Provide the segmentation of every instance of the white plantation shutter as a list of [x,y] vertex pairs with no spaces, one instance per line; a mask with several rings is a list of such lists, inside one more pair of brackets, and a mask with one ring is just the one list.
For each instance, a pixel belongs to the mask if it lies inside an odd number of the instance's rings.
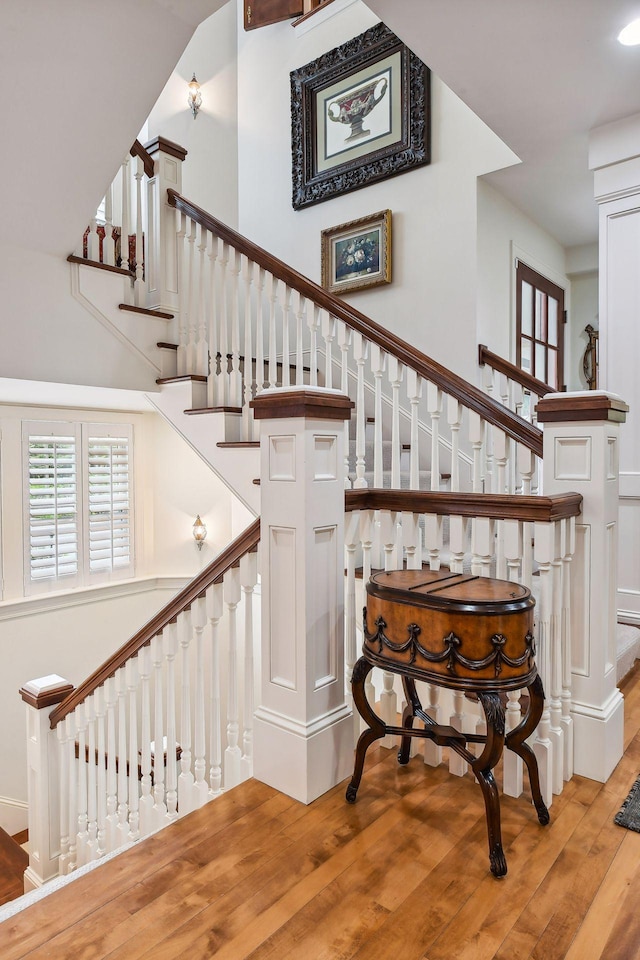
[[133,576],[133,524],[132,429],[130,425],[43,422],[23,422],[23,439],[25,462],[24,510],[25,514],[25,593],[29,594]]
[[88,541],[87,550],[89,571],[90,575],[102,573],[121,574],[132,565],[132,534],[131,433],[129,428],[106,428],[101,425],[90,425],[86,447],[87,479],[87,525]]
[[77,581],[80,568],[80,531],[78,466],[79,440],[77,426],[72,423],[25,423],[24,430],[27,486],[25,500],[26,526],[25,579],[30,585],[63,580],[69,585]]

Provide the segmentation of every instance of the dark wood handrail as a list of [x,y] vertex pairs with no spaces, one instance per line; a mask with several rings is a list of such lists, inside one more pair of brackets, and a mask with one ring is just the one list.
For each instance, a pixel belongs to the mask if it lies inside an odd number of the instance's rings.
[[173,598],[140,630],[55,708],[50,715],[50,725],[52,729],[101,685],[142,648],[146,645],[183,611],[189,608],[192,602],[205,593],[209,586],[222,581],[224,574],[231,568],[238,565],[242,556],[256,550],[260,537],[260,519],[258,518]]
[[497,371],[505,375],[510,379],[520,384],[523,388],[540,397],[552,392],[556,392],[553,387],[536,378],[507,360],[492,352],[483,344],[478,345],[478,359],[480,367],[487,364]]
[[582,508],[582,494],[570,493],[551,496],[531,496],[440,491],[393,490],[374,488],[345,491],[345,510],[382,510],[428,514],[520,520],[524,522],[547,522],[579,516]]
[[145,175],[149,178],[153,177],[154,173],[154,162],[152,157],[142,144],[136,139],[130,150],[130,155],[133,157],[138,157],[143,161],[144,171]]
[[168,189],[168,202],[266,270],[355,330],[415,371],[423,378],[433,383],[477,413],[486,421],[496,426],[513,439],[525,445],[537,455],[542,457],[542,432],[466,381],[395,335],[260,247],[243,237],[173,190]]

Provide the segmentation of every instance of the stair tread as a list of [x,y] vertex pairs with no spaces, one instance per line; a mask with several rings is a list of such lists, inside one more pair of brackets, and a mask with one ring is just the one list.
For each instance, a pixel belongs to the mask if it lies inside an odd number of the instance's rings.
[[204,375],[182,375],[180,376],[176,376],[156,379],[156,384],[166,384],[176,382],[192,381],[195,382],[207,382],[207,377]]
[[227,413],[242,414],[242,407],[220,406],[217,407],[190,408],[183,411],[186,415],[196,415],[212,413]]
[[174,318],[174,314],[158,310],[131,305],[123,303],[118,303],[118,310],[131,312],[166,320],[170,320]]
[[155,345],[159,348],[168,349],[176,351],[178,350],[178,344],[168,342],[160,341]]
[[6,903],[24,894],[24,872],[29,864],[29,856],[16,841],[0,827],[0,904]]
[[215,445],[218,447],[225,448],[260,448],[260,441],[239,441],[235,442],[229,441],[227,442],[219,442]]
[[82,257],[77,256],[72,254],[67,257],[67,261],[71,263],[75,263],[88,266],[117,274],[131,278],[132,275],[129,270],[95,261]]

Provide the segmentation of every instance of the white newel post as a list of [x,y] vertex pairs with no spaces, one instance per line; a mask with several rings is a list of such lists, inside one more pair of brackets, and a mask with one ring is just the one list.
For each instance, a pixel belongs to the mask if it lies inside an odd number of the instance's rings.
[[349,420],[354,403],[339,391],[300,386],[286,391],[266,390],[252,402],[255,417],[261,421],[262,672],[260,703],[255,715],[254,777],[307,804],[347,777],[353,766],[354,729],[345,689],[344,664],[344,490],[343,463],[344,421]]
[[73,685],[57,675],[51,675],[27,682],[20,690],[20,694],[26,705],[27,719],[27,737],[29,857],[29,864],[24,875],[25,893],[40,886],[47,881],[58,875],[58,860],[60,853],[60,820],[58,775],[59,767],[57,762],[58,748],[56,731],[50,729],[49,716],[52,708],[66,698],[74,689]]
[[175,313],[178,309],[178,252],[176,240],[176,209],[168,205],[167,192],[169,188],[181,193],[182,187],[182,163],[188,153],[184,148],[158,135],[144,147],[154,159],[154,176],[149,179],[147,200],[148,222],[145,256],[145,274],[148,290],[147,308]]
[[577,392],[548,395],[537,404],[538,424],[544,424],[544,493],[550,495],[574,491],[583,495],[582,513],[576,522],[576,552],[571,564],[571,625],[572,713],[574,736],[574,773],[602,782],[607,780],[623,754],[623,698],[616,686],[616,605],[618,522],[619,431],[628,407],[618,396],[604,392]]

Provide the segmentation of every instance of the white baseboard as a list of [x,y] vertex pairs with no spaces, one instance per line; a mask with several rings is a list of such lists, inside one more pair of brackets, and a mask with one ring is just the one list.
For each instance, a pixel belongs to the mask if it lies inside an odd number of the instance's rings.
[[12,836],[28,828],[28,804],[24,801],[4,797],[0,797],[0,826],[11,836]]

